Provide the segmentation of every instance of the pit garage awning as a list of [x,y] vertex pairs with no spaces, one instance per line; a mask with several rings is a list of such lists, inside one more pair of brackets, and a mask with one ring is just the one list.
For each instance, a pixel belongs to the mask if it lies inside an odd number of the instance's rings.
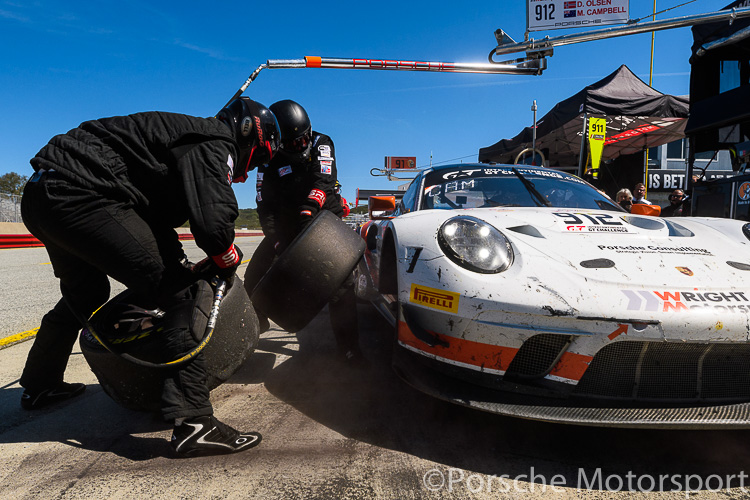
[[[731,23],[719,22],[697,25],[692,28],[694,42],[692,47],[691,66],[690,99],[691,113],[686,128],[686,134],[693,139],[692,147],[697,152],[712,151],[731,148],[737,144],[746,141],[750,138],[750,19],[738,19]],[[724,8],[725,10],[746,6],[746,0],[737,0]]]
[[[586,87],[574,95],[560,102],[537,122],[536,148],[542,151],[551,166],[574,166],[579,164],[584,120],[588,117],[604,117],[607,121],[606,138],[601,160],[612,159],[622,155],[640,152],[646,147],[658,146],[684,137],[684,130],[689,108],[687,96],[674,96],[662,94],[642,81],[628,67],[623,65],[604,79]],[[532,146],[532,127],[526,127],[513,139],[505,139],[479,150],[479,162],[513,163],[521,151]]]

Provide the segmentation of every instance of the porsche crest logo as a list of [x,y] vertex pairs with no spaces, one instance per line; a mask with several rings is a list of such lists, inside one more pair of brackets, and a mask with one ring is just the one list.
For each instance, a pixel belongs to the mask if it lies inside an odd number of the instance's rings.
[[743,201],[747,201],[750,197],[750,182],[744,182],[739,186],[738,191],[738,197]]
[[453,313],[458,313],[459,294],[453,292],[412,284],[409,298],[410,302],[435,309]]
[[679,266],[675,268],[680,272],[688,276],[693,276],[694,274],[690,269],[686,267],[681,267]]

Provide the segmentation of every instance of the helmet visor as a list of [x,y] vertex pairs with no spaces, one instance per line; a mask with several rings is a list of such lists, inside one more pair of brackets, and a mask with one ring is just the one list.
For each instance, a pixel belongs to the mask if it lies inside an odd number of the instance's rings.
[[297,153],[304,152],[309,146],[311,139],[311,134],[309,130],[300,136],[290,140],[282,141],[281,147],[286,151],[290,153]]

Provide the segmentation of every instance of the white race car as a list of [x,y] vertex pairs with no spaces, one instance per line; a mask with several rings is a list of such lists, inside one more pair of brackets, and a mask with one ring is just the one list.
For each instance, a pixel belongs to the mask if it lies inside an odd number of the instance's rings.
[[750,427],[750,285],[750,225],[736,220],[705,218],[662,218],[627,213],[606,196],[575,176],[545,168],[516,165],[460,164],[420,171],[396,207],[394,199],[371,199],[371,210],[395,209],[367,224],[361,233],[368,246],[358,284],[359,297],[370,300],[394,324],[397,339],[393,362],[398,374],[417,389],[450,401],[497,413],[541,420],[603,426],[693,428]]

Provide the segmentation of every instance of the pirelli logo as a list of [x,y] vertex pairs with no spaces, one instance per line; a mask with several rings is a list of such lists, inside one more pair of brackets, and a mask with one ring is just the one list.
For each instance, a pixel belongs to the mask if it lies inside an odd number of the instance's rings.
[[410,302],[446,312],[457,313],[459,301],[459,294],[443,290],[436,289],[420,285],[411,284]]

